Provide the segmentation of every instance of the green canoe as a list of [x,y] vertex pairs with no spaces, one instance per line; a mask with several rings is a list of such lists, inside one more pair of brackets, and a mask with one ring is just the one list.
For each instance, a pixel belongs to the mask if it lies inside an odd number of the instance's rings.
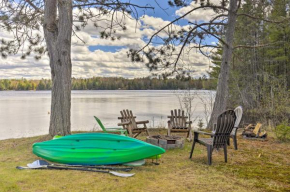
[[33,153],[38,156],[50,161],[60,163],[78,165],[98,165],[117,164],[121,164],[139,160],[144,159],[164,153],[165,151],[164,149],[139,140],[132,138],[118,135],[114,134],[100,133],[84,133],[82,134],[75,134],[66,136],[56,139],[33,144]]

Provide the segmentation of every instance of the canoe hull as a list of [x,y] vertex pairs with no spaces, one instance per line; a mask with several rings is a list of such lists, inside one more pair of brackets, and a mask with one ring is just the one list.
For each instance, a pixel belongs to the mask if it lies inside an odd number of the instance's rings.
[[50,161],[60,163],[66,164],[83,165],[97,165],[120,164],[136,161],[164,153],[166,151],[161,148],[139,140],[132,138],[113,134],[99,133],[85,133],[81,134],[77,134],[65,136],[61,138],[34,144],[33,147],[33,153],[38,156]]

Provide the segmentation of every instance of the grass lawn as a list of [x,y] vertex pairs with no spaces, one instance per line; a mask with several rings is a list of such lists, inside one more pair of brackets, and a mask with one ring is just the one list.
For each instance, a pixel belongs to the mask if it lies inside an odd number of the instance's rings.
[[[187,142],[183,149],[175,149],[166,151],[160,160],[160,165],[153,165],[149,159],[145,166],[133,168],[132,172],[137,174],[129,178],[122,178],[107,174],[90,172],[59,170],[18,170],[14,167],[20,165],[24,166],[28,163],[30,163],[40,158],[31,153],[33,143],[45,140],[48,136],[39,136],[30,138],[12,139],[0,141],[0,192],[11,191],[11,192],[24,191],[34,192],[49,191],[79,191],[83,192],[88,191],[126,191],[135,192],[143,191],[162,192],[179,191],[177,192],[190,191],[247,191],[290,191],[290,144],[277,142],[273,137],[269,137],[267,141],[255,141],[238,138],[239,150],[235,151],[231,145],[228,150],[228,163],[224,163],[223,154],[223,150],[213,152],[213,166],[207,166],[207,153],[205,147],[197,144],[191,161],[188,157],[191,147],[191,143]],[[166,133],[162,130],[150,131],[151,134]],[[140,139],[146,139],[143,135]]]

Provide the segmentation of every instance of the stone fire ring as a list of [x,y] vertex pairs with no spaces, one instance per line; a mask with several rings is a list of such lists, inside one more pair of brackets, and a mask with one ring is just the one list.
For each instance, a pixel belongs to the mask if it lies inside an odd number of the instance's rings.
[[176,136],[172,136],[158,135],[152,135],[154,136],[149,136],[146,138],[146,142],[163,148],[166,149],[183,148],[184,146],[184,138]]

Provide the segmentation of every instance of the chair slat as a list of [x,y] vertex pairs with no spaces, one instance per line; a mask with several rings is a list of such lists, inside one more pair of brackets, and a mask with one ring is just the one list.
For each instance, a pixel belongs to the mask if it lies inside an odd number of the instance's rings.
[[171,110],[171,119],[170,117],[172,127],[175,127],[176,126],[175,123],[173,110]]
[[[182,118],[177,118],[178,122],[178,125],[181,127],[182,126],[181,122]],[[181,111],[182,110],[178,109],[178,117],[182,116],[181,115]]]
[[185,121],[186,123],[184,112],[182,109],[182,125],[180,126],[185,127]]
[[178,119],[177,115],[177,111],[178,110],[174,109],[174,116],[175,126],[178,127],[178,122],[177,117]]

